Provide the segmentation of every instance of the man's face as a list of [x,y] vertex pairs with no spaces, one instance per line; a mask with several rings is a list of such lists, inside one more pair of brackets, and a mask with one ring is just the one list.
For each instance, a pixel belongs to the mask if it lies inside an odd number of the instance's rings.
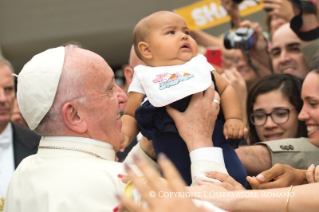
[[88,127],[88,133],[91,138],[109,143],[113,146],[115,150],[119,150],[120,145],[124,140],[124,135],[121,131],[122,123],[120,117],[120,104],[127,102],[127,96],[116,84],[114,78],[114,74],[112,70],[104,60],[99,56],[89,51],[90,54],[89,61],[87,61],[87,70],[84,76],[85,78],[82,89],[85,89],[87,100],[82,109],[84,112]]
[[172,13],[168,12],[166,13],[162,13],[153,18],[150,24],[151,26],[149,37],[146,42],[149,44],[149,47],[153,57],[150,66],[161,66],[176,65],[183,64],[188,61],[192,58],[197,55],[198,50],[197,45],[194,39],[190,36],[190,32],[183,18],[179,15]]
[[290,74],[297,76],[299,78],[304,79],[307,73],[307,67],[306,62],[301,51],[301,41],[290,28],[289,25],[285,24],[277,30],[274,34],[272,47],[270,51],[270,56],[271,54],[273,68],[275,73],[279,73]]
[[243,78],[247,84],[251,84],[255,82],[258,78],[258,76],[256,72],[248,65],[247,59],[244,55],[242,51],[238,49],[231,49],[233,50],[228,50],[223,53],[223,56],[224,68],[228,69],[229,68],[236,67],[237,71],[240,72]]
[[8,66],[4,65],[0,65],[0,130],[5,127],[9,123],[11,116],[13,108],[14,99],[15,95],[14,86],[14,81],[11,70],[10,70]]

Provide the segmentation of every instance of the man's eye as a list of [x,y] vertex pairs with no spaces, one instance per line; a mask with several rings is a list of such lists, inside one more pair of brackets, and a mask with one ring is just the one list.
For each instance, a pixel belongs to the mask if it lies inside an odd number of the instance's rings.
[[279,56],[280,55],[280,51],[275,51],[271,52],[272,57],[274,57],[274,58]]
[[298,47],[293,47],[289,50],[292,52],[299,53],[300,52],[300,48]]
[[7,87],[6,89],[5,87],[5,92],[8,93],[12,92],[13,91],[13,87]]

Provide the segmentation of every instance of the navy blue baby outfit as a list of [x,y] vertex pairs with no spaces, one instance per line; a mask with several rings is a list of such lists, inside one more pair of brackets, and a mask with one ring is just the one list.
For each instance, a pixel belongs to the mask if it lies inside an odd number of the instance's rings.
[[[168,114],[165,107],[155,107],[150,104],[149,101],[145,101],[135,112],[135,118],[137,121],[139,130],[144,136],[150,140],[153,140],[153,144],[156,155],[162,152],[170,159],[177,168],[188,186],[192,183],[190,165],[191,163],[188,150],[186,144],[180,136],[172,118]],[[245,169],[234,150],[233,146],[237,146],[239,139],[230,139],[226,140],[223,134],[223,127],[225,120],[221,109],[217,118],[212,138],[214,142],[214,147],[218,147],[222,148],[226,168],[230,176],[240,183],[246,188],[247,184],[246,178],[247,174]],[[186,109],[192,96],[188,96],[169,105],[183,113]],[[213,82],[216,84],[213,74],[211,74]],[[218,92],[216,85],[214,89]]]

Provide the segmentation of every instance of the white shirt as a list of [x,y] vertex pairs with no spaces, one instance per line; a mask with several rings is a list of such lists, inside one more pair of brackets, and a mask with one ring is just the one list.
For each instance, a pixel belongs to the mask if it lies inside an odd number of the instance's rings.
[[104,142],[96,140],[89,138],[82,137],[66,136],[44,136],[43,135],[42,140],[54,140],[69,141],[83,143],[91,144],[100,146],[108,148],[113,149],[113,146],[111,144]]
[[13,135],[11,123],[9,123],[2,133],[0,135],[0,197],[4,197],[6,196],[6,192],[11,178],[14,172],[15,167],[14,164],[13,142]]

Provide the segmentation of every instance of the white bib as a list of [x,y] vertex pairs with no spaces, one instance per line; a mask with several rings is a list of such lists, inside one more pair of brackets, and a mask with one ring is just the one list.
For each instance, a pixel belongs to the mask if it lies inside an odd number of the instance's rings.
[[211,71],[215,70],[207,61],[203,55],[199,54],[193,58],[189,61],[184,64],[171,66],[153,67],[143,65],[139,65],[134,68],[135,74],[142,86],[148,99],[153,106],[158,107],[162,107],[170,104],[185,97],[205,90],[209,87],[212,82],[211,75]]

